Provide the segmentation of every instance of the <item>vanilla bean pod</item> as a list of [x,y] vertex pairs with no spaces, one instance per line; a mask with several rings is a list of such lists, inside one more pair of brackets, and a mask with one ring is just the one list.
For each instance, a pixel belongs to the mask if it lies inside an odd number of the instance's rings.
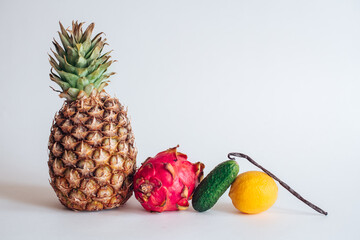
[[289,186],[284,182],[282,181],[273,174],[254,161],[253,159],[246,155],[241,153],[237,153],[233,152],[228,154],[228,158],[232,160],[235,160],[234,156],[235,157],[239,157],[247,159],[250,162],[262,170],[271,177],[280,183],[283,187],[300,200],[316,211],[322,214],[327,215],[328,213],[317,206],[313,204],[304,198],[298,193]]

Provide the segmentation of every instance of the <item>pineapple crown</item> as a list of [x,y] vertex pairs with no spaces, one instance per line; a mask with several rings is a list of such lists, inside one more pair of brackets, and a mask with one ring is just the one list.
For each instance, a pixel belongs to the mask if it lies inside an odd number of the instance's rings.
[[[53,42],[56,52],[51,49],[55,59],[49,54],[49,60],[51,67],[50,79],[56,83],[61,87],[62,91],[54,90],[61,93],[59,96],[71,101],[90,95],[94,91],[100,92],[109,82],[108,78],[115,72],[107,73],[107,68],[115,61],[109,60],[111,51],[102,54],[102,50],[106,44],[106,39],[102,39],[102,32],[91,39],[92,32],[94,28],[94,23],[91,23],[83,33],[82,25],[85,24],[72,21],[72,30],[65,29],[59,21],[61,31],[58,31],[62,46],[54,39]],[[56,73],[52,72],[55,68]]]

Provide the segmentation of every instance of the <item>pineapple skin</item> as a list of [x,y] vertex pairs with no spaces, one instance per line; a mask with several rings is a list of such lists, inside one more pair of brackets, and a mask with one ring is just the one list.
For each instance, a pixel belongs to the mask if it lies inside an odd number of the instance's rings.
[[66,101],[54,118],[48,145],[49,153],[49,165],[50,183],[61,203],[67,208],[78,211],[93,211],[116,208],[122,205],[131,197],[133,190],[132,183],[136,168],[136,160],[137,150],[134,143],[134,137],[129,119],[127,115],[127,111],[116,98],[111,98],[104,90],[100,92],[94,91],[89,96],[85,96],[74,101]]

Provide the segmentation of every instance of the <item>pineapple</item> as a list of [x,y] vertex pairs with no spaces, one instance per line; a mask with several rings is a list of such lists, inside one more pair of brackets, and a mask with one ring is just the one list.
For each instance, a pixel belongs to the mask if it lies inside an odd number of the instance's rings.
[[108,78],[115,73],[108,73],[107,69],[112,63],[109,56],[110,52],[102,53],[106,40],[101,38],[101,32],[91,39],[94,23],[90,24],[84,32],[82,28],[83,23],[73,22],[71,30],[66,30],[60,22],[60,30],[59,34],[62,46],[54,39],[53,43],[56,51],[52,51],[54,56],[49,55],[51,67],[50,79],[61,87],[60,96],[66,99],[62,107],[54,118],[49,141],[49,159],[48,163],[50,176],[50,183],[62,204],[70,209],[80,211],[90,211],[115,208],[125,203],[132,194],[133,189],[132,182],[136,167],[136,158],[137,152],[134,142],[134,138],[126,109],[120,104],[119,100],[108,95],[103,89],[108,84]]

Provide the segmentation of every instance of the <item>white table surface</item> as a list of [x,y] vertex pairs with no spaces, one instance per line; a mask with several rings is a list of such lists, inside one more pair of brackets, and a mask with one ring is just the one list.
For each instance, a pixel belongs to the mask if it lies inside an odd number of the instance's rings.
[[[190,207],[186,210],[182,211],[158,213],[149,213],[144,210],[133,196],[125,205],[117,209],[94,212],[75,212],[67,209],[60,204],[50,186],[42,184],[37,185],[28,182],[8,183],[2,181],[0,187],[0,222],[2,239],[111,239],[115,238],[138,239],[211,239],[227,238],[232,239],[358,239],[360,235],[357,230],[359,209],[358,200],[347,193],[337,192],[322,194],[313,194],[312,201],[329,212],[328,216],[321,215],[311,209],[280,187],[278,199],[274,206],[267,211],[256,215],[248,215],[238,212],[233,206],[227,192],[211,210],[203,213],[198,213]],[[304,188],[311,192],[317,192],[310,184]],[[326,187],[318,191],[330,191],[332,187]]]

